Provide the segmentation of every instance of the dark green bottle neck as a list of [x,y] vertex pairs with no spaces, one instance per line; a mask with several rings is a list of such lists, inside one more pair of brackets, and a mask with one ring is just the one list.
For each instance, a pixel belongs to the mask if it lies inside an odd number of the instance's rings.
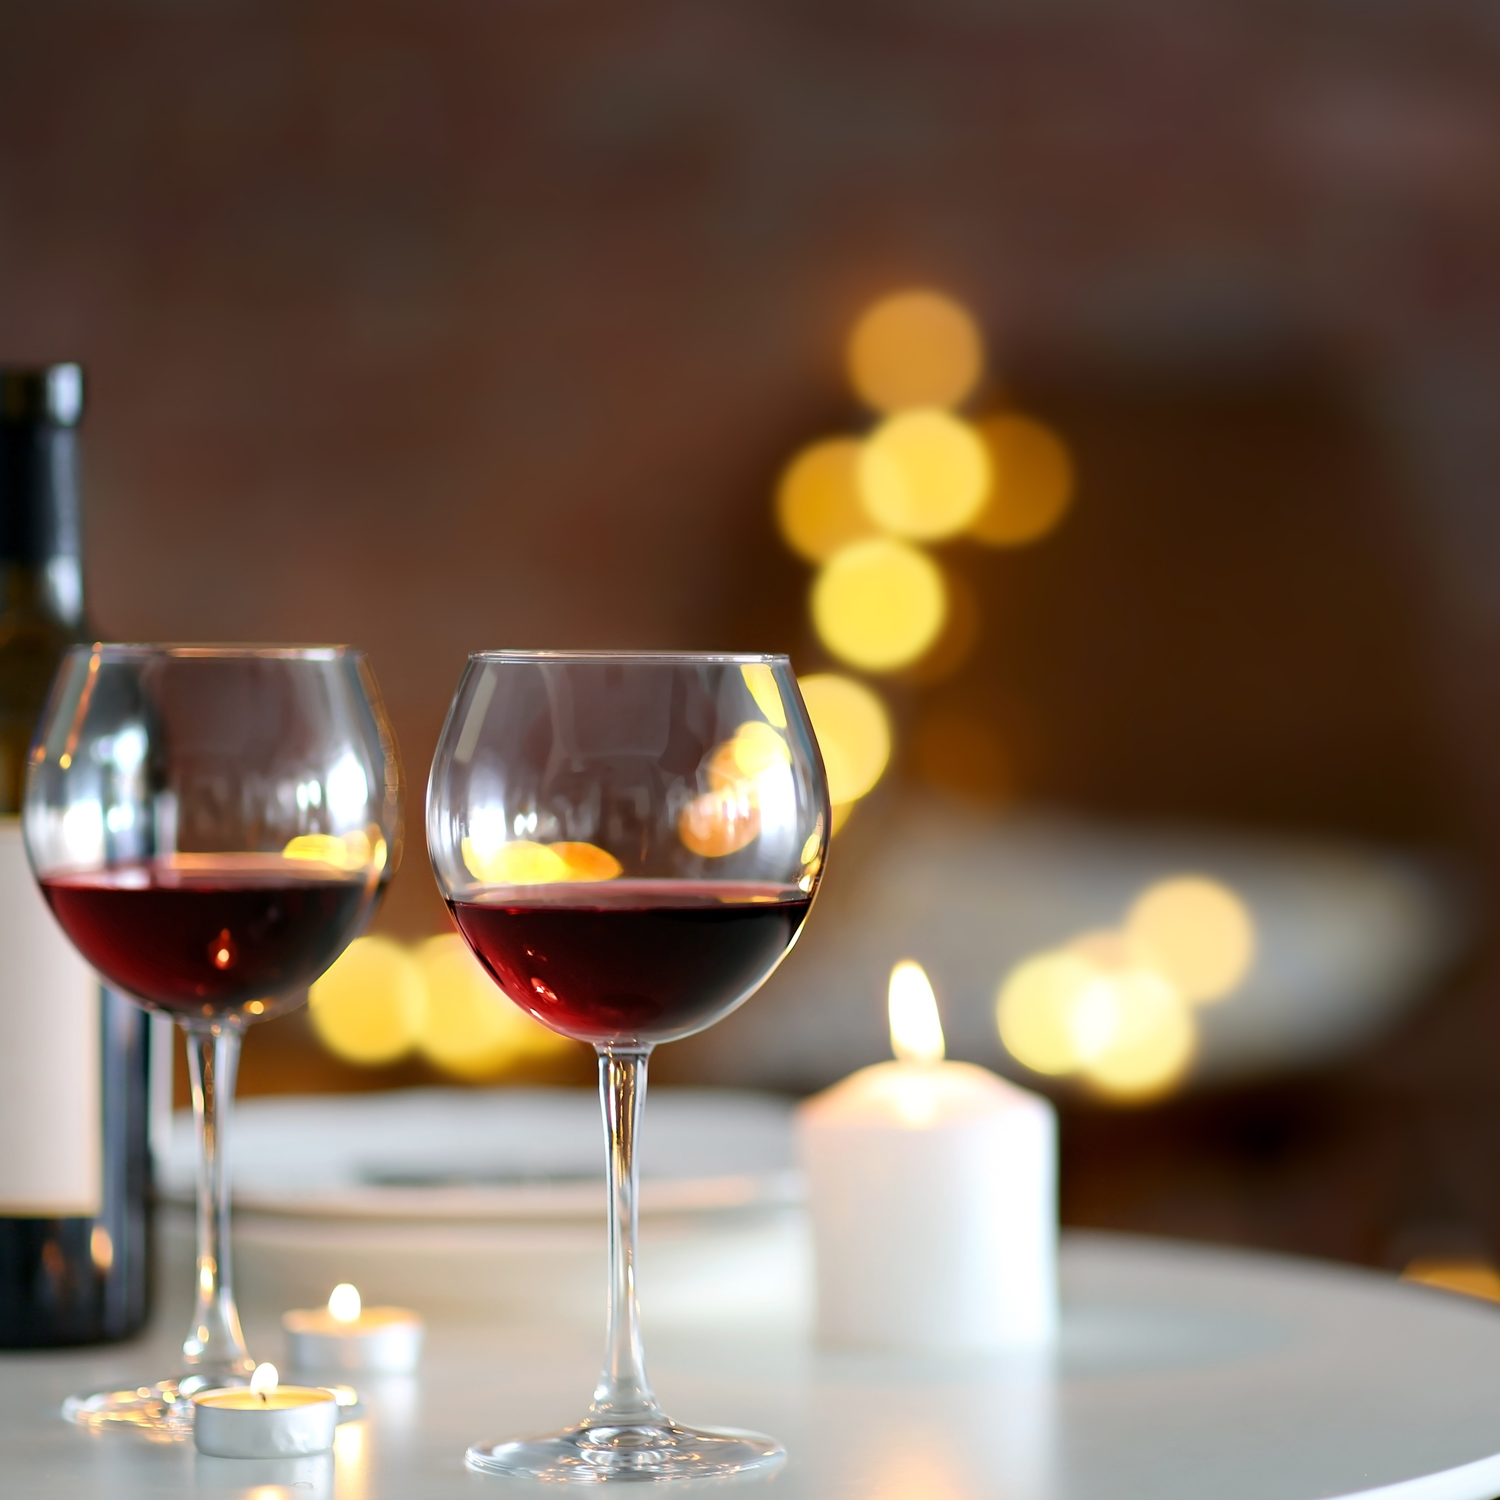
[[47,422],[0,422],[0,816],[20,811],[26,753],[59,660],[69,645],[88,635],[82,576],[76,431]]
[[81,551],[78,446],[77,429],[44,421],[0,423],[0,616],[47,619],[75,637],[85,631]]
[[77,557],[57,556],[36,564],[6,560],[0,563],[0,632],[8,625],[33,624],[53,629],[69,644],[89,637],[85,605],[81,564]]
[[78,558],[81,550],[79,495],[78,436],[77,429],[49,423],[0,423],[0,560],[39,565],[59,556]]

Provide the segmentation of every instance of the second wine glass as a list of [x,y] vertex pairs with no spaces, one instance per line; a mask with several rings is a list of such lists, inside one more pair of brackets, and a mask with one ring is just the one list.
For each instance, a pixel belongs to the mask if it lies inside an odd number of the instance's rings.
[[252,1371],[232,1289],[225,1151],[242,1029],[302,1003],[310,986],[363,928],[400,854],[400,789],[397,751],[364,655],[341,647],[314,648],[99,645],[74,648],[63,660],[29,762],[23,812],[25,836],[34,871],[52,911],[80,953],[106,981],[146,1006],[173,1015],[185,1032],[199,1151],[194,1309],[180,1370],[147,1386],[72,1399],[66,1412],[88,1426],[119,1423],[164,1432],[184,1430],[191,1420],[184,1398],[204,1386],[242,1383]]
[[786,657],[501,651],[472,656],[440,739],[428,792],[428,845],[437,880],[464,938],[505,995],[550,1028],[596,1047],[606,1134],[610,1277],[605,1365],[584,1421],[552,1436],[472,1446],[466,1460],[477,1471],[554,1481],[655,1480],[710,1477],[775,1465],[784,1455],[778,1443],[757,1433],[691,1428],[667,1417],[646,1379],[635,1289],[637,1210],[636,1145],[651,1049],[714,1024],[754,992],[783,958],[801,929],[821,875],[829,829],[826,781],[803,703]]

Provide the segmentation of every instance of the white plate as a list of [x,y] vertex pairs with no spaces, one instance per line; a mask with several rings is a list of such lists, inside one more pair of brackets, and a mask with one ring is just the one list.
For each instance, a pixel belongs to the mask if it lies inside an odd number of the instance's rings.
[[[604,1211],[603,1130],[596,1095],[581,1089],[414,1089],[365,1094],[255,1097],[239,1103],[230,1138],[232,1193],[237,1207],[262,1213],[344,1219],[518,1221],[601,1217]],[[648,1099],[640,1146],[643,1214],[698,1213],[800,1202],[802,1182],[793,1162],[790,1102],[773,1096],[728,1090],[659,1089]],[[171,1200],[192,1200],[195,1152],[190,1112],[174,1117],[170,1151],[159,1167],[160,1190]]]

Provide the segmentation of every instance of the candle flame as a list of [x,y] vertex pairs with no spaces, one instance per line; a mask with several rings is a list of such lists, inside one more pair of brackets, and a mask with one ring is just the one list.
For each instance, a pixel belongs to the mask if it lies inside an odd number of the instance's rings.
[[252,1394],[259,1395],[264,1402],[275,1391],[279,1383],[278,1371],[275,1366],[269,1363],[258,1364],[250,1378],[249,1387]]
[[361,1297],[356,1287],[347,1283],[341,1283],[334,1288],[328,1300],[328,1311],[335,1320],[346,1323],[352,1323],[360,1317],[362,1306]]
[[889,983],[888,1010],[892,1049],[896,1057],[904,1062],[937,1063],[945,1057],[945,1043],[934,992],[923,967],[914,961],[904,959],[893,967]]

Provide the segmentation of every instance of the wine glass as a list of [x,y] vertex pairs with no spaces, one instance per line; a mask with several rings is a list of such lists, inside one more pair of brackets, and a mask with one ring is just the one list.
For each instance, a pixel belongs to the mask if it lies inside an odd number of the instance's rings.
[[209,1386],[244,1383],[252,1370],[232,1291],[226,1147],[242,1028],[292,1009],[366,923],[400,854],[400,767],[377,687],[362,653],[341,647],[97,645],[75,647],[64,656],[30,754],[23,808],[25,838],[34,873],[54,915],[84,958],[107,982],[149,1008],[173,1015],[185,1033],[198,1145],[195,1307],[178,1375],[136,1389],[71,1398],[64,1413],[91,1427],[120,1422],[167,1436],[191,1427],[190,1394]]
[[608,1331],[603,1372],[583,1422],[557,1435],[469,1447],[466,1461],[478,1471],[548,1480],[703,1478],[773,1465],[785,1456],[776,1441],[750,1432],[690,1429],[669,1419],[653,1395],[645,1372],[635,1287],[637,1176],[635,1150],[651,1049],[716,1023],[757,989],[791,948],[806,917],[822,871],[830,823],[826,777],[788,659],[765,655],[496,651],[471,656],[445,723],[427,791],[427,835],[432,866],[459,930],[502,992],[546,1026],[596,1047],[607,1145],[609,1264]]

